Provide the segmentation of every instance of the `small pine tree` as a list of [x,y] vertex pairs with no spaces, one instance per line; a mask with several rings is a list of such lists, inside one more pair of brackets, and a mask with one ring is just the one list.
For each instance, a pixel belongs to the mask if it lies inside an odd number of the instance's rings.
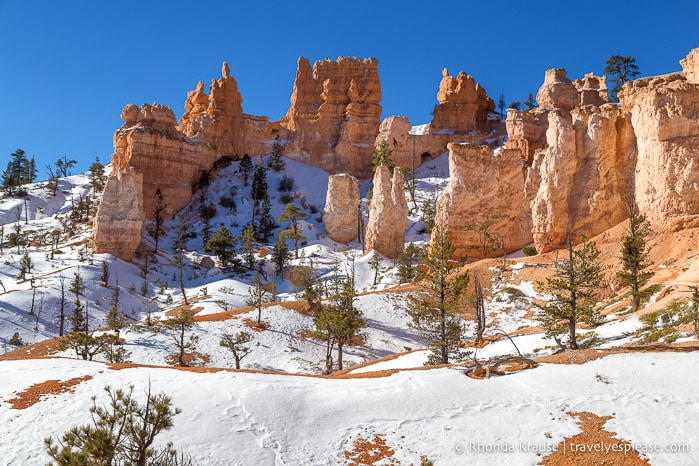
[[107,178],[104,173],[105,167],[100,161],[99,157],[96,157],[94,162],[90,165],[89,169],[90,177],[90,183],[93,189],[93,199],[95,198],[97,193],[101,192],[104,188]]
[[252,161],[249,155],[246,152],[240,162],[239,171],[243,177],[244,182],[244,186],[248,185],[249,178],[253,171],[253,166]]
[[176,237],[174,245],[175,251],[181,251],[186,249],[187,244],[187,240],[188,234],[187,227],[184,221],[184,218],[181,214],[178,219],[178,223],[176,227]]
[[380,274],[383,270],[383,260],[380,254],[374,251],[372,257],[368,263],[369,267],[374,271],[373,284],[374,286],[377,285]]
[[169,430],[173,427],[173,417],[182,411],[178,408],[173,408],[171,399],[163,393],[152,396],[149,385],[144,406],[132,397],[133,385],[126,391],[121,389],[113,390],[108,386],[104,387],[109,399],[105,406],[98,406],[94,395],[90,412],[91,424],[71,428],[57,441],[50,437],[43,440],[47,453],[58,466],[85,465],[131,465],[190,466],[194,463],[189,457],[179,454],[169,442],[164,448],[154,448],[155,439],[161,432]]
[[412,243],[408,243],[398,258],[398,274],[401,283],[411,283],[417,277],[417,265],[424,252],[421,248]]
[[534,98],[532,91],[530,90],[528,94],[527,98],[524,103],[524,104],[527,108],[527,110],[530,110],[536,107],[537,107],[537,103],[535,99]]
[[282,222],[287,221],[289,222],[289,229],[285,233],[287,238],[294,240],[294,248],[295,258],[298,259],[298,247],[300,241],[305,241],[306,237],[301,232],[299,222],[307,217],[306,213],[302,211],[299,207],[292,203],[287,204],[283,213],[277,219]]
[[219,342],[219,345],[228,349],[233,355],[235,362],[236,369],[241,369],[240,364],[243,358],[250,354],[252,347],[247,345],[253,341],[254,337],[252,333],[244,331],[234,334],[228,333],[223,335],[223,336]]
[[25,251],[22,255],[19,262],[19,267],[20,267],[17,279],[21,281],[25,280],[28,273],[31,273],[32,263],[31,257],[29,255],[28,251]]
[[284,144],[282,144],[281,139],[279,134],[277,134],[274,141],[272,148],[271,157],[271,166],[272,170],[276,172],[280,172],[284,171],[285,167],[285,161],[283,155],[285,148]]
[[277,226],[277,225],[271,213],[272,206],[269,197],[266,197],[261,200],[256,208],[256,216],[255,235],[258,240],[266,243],[273,235],[273,231]]
[[498,108],[500,116],[502,119],[504,116],[504,111],[506,107],[506,103],[504,95],[504,92],[501,92],[501,95],[498,101]]
[[391,159],[392,151],[387,141],[385,140],[381,140],[372,157],[372,164],[374,172],[380,165],[385,164],[387,165],[391,173],[392,173],[395,166]]
[[215,254],[219,259],[224,267],[230,266],[235,255],[235,247],[237,243],[237,239],[233,236],[225,225],[219,228],[219,229],[205,245],[204,250],[207,252]]
[[557,267],[557,271],[555,275],[546,279],[546,283],[538,282],[539,286],[554,297],[544,305],[538,305],[539,312],[537,317],[541,322],[547,336],[554,339],[561,349],[565,349],[565,345],[561,339],[561,334],[568,333],[568,348],[573,349],[578,349],[576,330],[576,325],[581,322],[594,325],[599,323],[599,311],[594,308],[595,302],[594,298],[603,286],[603,271],[599,258],[600,253],[595,243],[584,239],[582,248],[574,250],[570,238],[568,244],[568,260],[562,261]]
[[275,273],[279,275],[283,272],[289,261],[289,249],[286,243],[287,238],[283,231],[279,236],[273,250],[273,262],[275,265]]
[[155,205],[153,210],[154,220],[154,226],[153,235],[155,243],[154,253],[157,253],[158,250],[159,240],[163,232],[163,227],[164,219],[163,215],[166,207],[163,203],[163,196],[159,186],[155,190]]
[[418,277],[424,285],[424,291],[410,296],[407,313],[412,319],[411,326],[419,331],[422,338],[429,342],[432,353],[425,364],[446,364],[462,359],[465,355],[462,346],[464,335],[463,317],[458,313],[461,296],[465,290],[469,280],[468,274],[453,275],[459,264],[453,258],[454,249],[446,226],[439,224],[434,227],[431,246],[428,254],[421,259],[418,269]]
[[192,309],[187,307],[179,311],[179,315],[168,320],[164,324],[168,330],[171,338],[174,342],[178,351],[177,356],[179,366],[183,367],[188,365],[185,359],[186,350],[194,351],[199,340],[199,336],[188,333],[194,325],[194,316],[196,312]]
[[611,55],[607,61],[604,69],[604,73],[612,77],[613,87],[609,91],[610,100],[613,102],[618,102],[618,94],[621,90],[624,83],[640,75],[639,67],[636,65],[635,60],[632,56]]
[[253,225],[248,225],[243,231],[241,239],[241,247],[243,254],[244,259],[248,266],[248,268],[252,269],[255,263],[255,253],[259,245],[255,236],[255,231]]
[[262,283],[262,279],[259,272],[253,280],[253,286],[248,289],[249,296],[246,301],[246,305],[255,307],[258,311],[257,320],[258,327],[261,323],[262,305],[268,301],[269,294],[266,288]]
[[629,286],[632,300],[632,313],[639,310],[641,301],[646,295],[641,289],[655,273],[649,269],[648,256],[649,252],[647,241],[652,232],[650,224],[646,217],[638,210],[634,199],[627,199],[627,210],[629,223],[627,233],[622,242],[621,251],[622,270],[616,274],[622,286]]

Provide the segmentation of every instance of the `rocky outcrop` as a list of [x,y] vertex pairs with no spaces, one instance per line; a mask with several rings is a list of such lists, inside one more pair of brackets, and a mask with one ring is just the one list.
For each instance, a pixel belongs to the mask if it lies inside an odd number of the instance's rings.
[[366,251],[374,250],[388,258],[396,258],[403,250],[406,230],[408,222],[408,208],[403,185],[403,173],[399,167],[395,167],[392,178],[387,165],[382,165],[377,168],[373,180],[373,195],[371,201],[369,217],[366,233]]
[[323,219],[328,237],[334,241],[346,244],[356,239],[358,235],[358,207],[360,198],[359,183],[356,178],[346,174],[333,175],[329,177],[327,193]]
[[[646,214],[656,231],[670,231],[699,226],[699,171],[695,170],[699,162],[699,83],[691,83],[685,78],[686,74],[679,73],[642,79],[625,84],[619,97],[622,107],[629,113],[637,141],[638,152],[635,173],[635,196],[639,209]],[[697,56],[699,49],[694,49],[683,62],[683,66],[690,66]]]
[[474,78],[461,71],[456,78],[452,77],[446,68],[442,71],[442,78],[437,96],[438,103],[435,107],[433,113],[433,119],[431,123],[431,133],[465,133],[472,132],[488,121],[488,113],[495,110],[495,103],[486,93],[485,89],[476,82]]
[[581,108],[588,105],[601,106],[609,102],[608,92],[608,88],[606,84],[606,76],[597,77],[592,73],[587,73],[584,77],[573,82],[573,84],[576,88],[578,93],[578,102],[577,106]]
[[467,257],[480,259],[485,255],[491,257],[518,250],[532,242],[530,209],[523,199],[524,179],[519,151],[505,149],[495,153],[491,147],[449,143],[449,168],[450,178],[447,187],[438,200],[436,224],[444,225],[450,233],[452,244],[455,249],[455,257]]
[[572,110],[576,105],[579,100],[577,91],[572,82],[568,79],[566,70],[562,68],[554,68],[546,71],[544,81],[537,94],[536,99],[540,108],[553,108],[563,110]]
[[322,168],[332,173],[347,173],[362,178],[370,177],[372,168],[371,159],[374,150],[373,146],[379,128],[381,109],[381,88],[378,73],[378,60],[372,58],[364,59],[349,57],[339,57],[336,62],[328,59],[315,62],[312,69],[307,59],[301,57],[298,61],[298,68],[291,101],[291,106],[286,115],[279,123],[294,135],[286,151],[287,156],[308,164]]
[[95,218],[94,239],[94,252],[99,253],[109,253],[127,261],[131,261],[136,250],[141,241],[144,225],[144,212],[142,192],[142,174],[133,168],[128,168],[123,170],[117,169],[107,180]]
[[688,83],[693,84],[699,84],[699,48],[695,48],[689,52],[686,58],[682,59],[680,62],[686,79]]

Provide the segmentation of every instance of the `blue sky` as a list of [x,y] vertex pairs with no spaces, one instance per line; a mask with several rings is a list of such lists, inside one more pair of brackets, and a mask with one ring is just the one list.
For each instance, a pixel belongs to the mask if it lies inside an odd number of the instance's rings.
[[95,156],[110,161],[113,131],[121,125],[120,111],[128,103],[158,102],[172,107],[179,119],[187,91],[220,75],[221,62],[227,61],[243,95],[243,112],[278,119],[287,111],[299,55],[314,61],[327,57],[354,56],[378,58],[383,94],[383,116],[407,115],[414,124],[428,123],[444,66],[455,76],[461,69],[475,78],[496,101],[503,92],[507,101],[524,101],[530,89],[536,93],[548,68],[565,67],[571,80],[591,71],[600,75],[610,54],[633,55],[644,76],[681,70],[678,61],[699,44],[699,2],[672,0],[661,3],[633,1],[599,2],[529,1],[364,1],[219,1],[197,2],[163,1],[65,1],[0,0],[0,169],[17,147],[38,158],[41,178],[45,178],[44,165],[65,154],[79,161],[79,169],[86,169]]

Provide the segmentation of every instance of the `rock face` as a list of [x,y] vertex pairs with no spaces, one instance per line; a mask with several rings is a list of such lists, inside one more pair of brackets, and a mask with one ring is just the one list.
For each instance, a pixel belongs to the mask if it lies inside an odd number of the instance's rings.
[[382,165],[377,168],[373,180],[373,193],[366,233],[366,251],[374,250],[388,258],[396,258],[403,250],[405,239],[405,233],[408,223],[408,208],[403,186],[403,174],[400,168],[396,166],[392,178],[387,165]]
[[347,174],[334,175],[329,177],[325,208],[323,216],[323,220],[329,238],[339,243],[348,243],[356,239],[358,235],[358,207],[360,198],[359,183],[357,179]]
[[680,62],[686,79],[688,83],[693,84],[699,84],[699,48],[696,48],[689,52],[686,58],[682,59]]
[[334,61],[328,59],[315,62],[313,69],[306,58],[301,57],[298,61],[298,69],[291,99],[291,106],[286,115],[280,122],[283,127],[294,134],[293,139],[286,152],[289,157],[311,165],[320,167],[332,173],[347,173],[365,179],[372,174],[371,157],[374,151],[373,146],[379,128],[381,109],[381,88],[378,73],[378,60],[372,58],[364,59],[341,57]]
[[144,211],[142,193],[143,175],[132,167],[124,170],[117,169],[108,179],[95,217],[94,242],[94,252],[99,253],[109,253],[127,261],[131,261],[136,250],[141,241],[144,225]]
[[475,130],[488,119],[488,113],[495,110],[494,101],[486,94],[485,89],[476,82],[474,78],[461,71],[456,78],[452,77],[446,68],[442,71],[442,78],[437,96],[438,103],[435,107],[433,113],[434,117],[431,126],[431,131],[435,133],[467,133]]
[[491,257],[503,254],[503,247],[508,253],[518,250],[532,242],[530,210],[523,197],[524,179],[520,154],[515,150],[504,150],[494,153],[491,147],[449,143],[449,166],[450,180],[445,190],[439,198],[435,223],[445,225],[450,234],[456,257],[482,258],[482,242],[485,232],[494,239],[493,247],[486,247],[485,255]]
[[[699,172],[695,169],[699,163],[699,83],[693,83],[684,78],[687,72],[641,79],[625,85],[620,96],[621,105],[630,115],[637,142],[638,153],[635,174],[635,196],[639,209],[646,214],[656,231],[670,231],[699,226]],[[686,67],[696,60],[699,50],[695,48],[682,63]],[[689,75],[695,77],[690,69]]]

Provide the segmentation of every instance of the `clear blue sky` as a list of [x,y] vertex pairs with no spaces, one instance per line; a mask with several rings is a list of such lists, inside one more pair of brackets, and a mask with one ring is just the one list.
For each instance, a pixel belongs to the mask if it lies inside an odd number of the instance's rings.
[[383,95],[383,116],[407,115],[414,124],[427,123],[435,103],[442,68],[447,67],[454,76],[461,70],[473,76],[496,101],[503,91],[506,101],[525,101],[529,89],[536,93],[548,68],[565,67],[571,80],[591,71],[600,75],[610,54],[633,55],[644,76],[681,70],[678,61],[699,44],[699,2],[672,0],[661,2],[620,1],[610,2],[526,1],[412,1],[212,1],[72,1],[0,0],[0,169],[4,169],[10,153],[19,147],[38,158],[41,178],[45,178],[45,164],[65,154],[79,161],[79,169],[86,169],[96,155],[106,162],[111,159],[113,131],[121,125],[120,111],[128,103],[158,102],[172,107],[179,119],[187,91],[220,75],[221,62],[227,61],[242,93],[244,112],[278,119],[287,111],[299,55],[314,61],[327,57],[354,56],[378,58]]

